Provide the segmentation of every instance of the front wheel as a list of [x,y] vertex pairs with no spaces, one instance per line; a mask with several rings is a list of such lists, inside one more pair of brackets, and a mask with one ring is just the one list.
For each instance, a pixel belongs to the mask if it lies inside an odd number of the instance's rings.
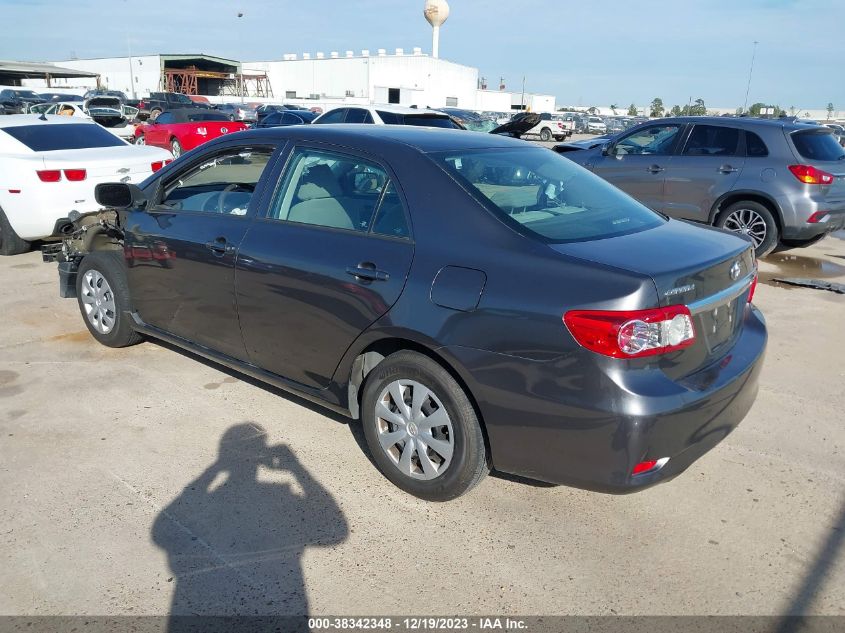
[[761,258],[771,253],[778,244],[779,233],[777,224],[771,211],[762,204],[752,201],[741,201],[731,205],[720,214],[716,222],[717,226],[748,237],[753,242],[757,258]]
[[387,357],[368,376],[362,399],[362,420],[367,444],[374,460],[383,474],[399,488],[413,495],[429,501],[447,501],[458,497],[477,485],[489,471],[485,442],[475,410],[462,388],[444,368],[430,358],[414,352],[402,351]]
[[84,257],[77,272],[76,288],[79,307],[87,328],[95,339],[103,345],[118,348],[136,344],[143,339],[131,325],[130,308],[130,299],[124,260],[121,251],[96,251]]
[[145,136],[142,134],[138,135],[140,136],[135,137],[134,142],[135,145],[137,145],[141,146],[146,144],[145,140]]
[[542,128],[540,135],[541,141],[545,142],[549,142],[551,140],[552,136],[551,132],[548,128],[544,128],[543,130]]

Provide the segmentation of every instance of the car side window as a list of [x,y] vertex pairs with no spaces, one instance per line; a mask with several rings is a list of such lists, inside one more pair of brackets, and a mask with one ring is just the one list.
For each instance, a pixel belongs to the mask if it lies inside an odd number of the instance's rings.
[[374,123],[373,119],[368,111],[360,108],[353,108],[348,110],[345,121],[345,123],[353,123],[370,124]]
[[636,131],[617,142],[615,146],[615,154],[620,155],[667,155],[671,153],[678,133],[681,127],[677,125],[656,125],[646,127]]
[[293,125],[302,124],[302,119],[294,114],[288,113],[285,113],[277,115],[279,117],[281,124],[286,125]]
[[166,124],[173,123],[174,117],[172,113],[167,112],[163,112],[157,117],[156,122],[160,124]]
[[384,124],[389,125],[399,125],[403,124],[403,122],[400,115],[392,112],[382,111],[377,111],[377,113],[382,120]]
[[369,231],[374,213],[381,201],[389,180],[383,168],[372,162],[352,156],[319,150],[302,148],[295,150],[288,164],[284,181],[271,208],[271,218],[290,222],[363,232]]
[[318,122],[322,124],[326,124],[343,123],[346,113],[346,108],[340,108],[329,112],[324,115]]
[[740,138],[740,132],[737,128],[696,124],[693,129],[687,141],[683,152],[684,156],[737,156],[740,152],[739,144]]
[[180,212],[225,214],[239,216],[246,215],[251,200],[258,183],[272,156],[273,148],[238,147],[228,149],[218,154],[209,156],[199,164],[195,164],[183,172],[170,179],[165,185],[163,194],[156,209]]
[[264,117],[261,124],[268,125],[273,125],[286,124],[285,116],[282,113],[274,112]]
[[756,134],[747,130],[745,131],[746,149],[746,155],[749,157],[765,157],[769,155],[767,147],[762,139]]
[[379,235],[409,239],[410,233],[403,204],[392,182],[388,182],[379,207],[374,218],[371,233]]

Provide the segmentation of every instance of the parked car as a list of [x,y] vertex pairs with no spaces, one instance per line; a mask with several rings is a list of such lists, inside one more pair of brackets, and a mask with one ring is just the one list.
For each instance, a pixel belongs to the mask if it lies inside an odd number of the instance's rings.
[[[679,475],[741,422],[754,400],[766,342],[765,322],[751,303],[757,269],[749,242],[734,235],[665,218],[550,150],[507,138],[412,127],[311,125],[255,130],[218,139],[170,165],[138,187],[117,183],[100,186],[97,200],[110,211],[90,219],[106,232],[99,241],[86,236],[80,217],[76,234],[44,257],[58,259],[61,294],[76,296],[84,323],[96,340],[113,348],[133,344],[148,336],[167,341],[360,420],[373,461],[388,479],[407,492],[428,500],[449,500],[471,489],[490,469],[608,492],[633,492]],[[124,252],[155,246],[169,264],[126,267]]]
[[663,119],[640,125],[606,143],[588,149],[574,148],[568,143],[554,149],[599,175],[653,209],[674,217],[717,226],[745,235],[754,242],[758,258],[767,255],[779,244],[790,248],[810,245],[845,224],[845,150],[840,146],[829,128],[781,119],[702,117],[681,117]]
[[540,113],[540,122],[533,128],[524,134],[527,136],[539,136],[542,141],[547,142],[552,140],[563,141],[572,135],[575,127],[573,122],[567,119],[562,115],[547,113]]
[[0,91],[0,103],[4,108],[7,114],[19,114],[26,113],[31,105],[45,103],[45,99],[31,90],[21,89],[4,89]]
[[179,93],[161,92],[152,92],[148,98],[141,99],[138,106],[140,118],[148,118],[154,120],[164,111],[178,109],[188,109],[192,108],[201,109],[206,109],[201,105],[192,101],[190,97],[184,94]]
[[7,116],[0,120],[0,255],[12,255],[27,251],[32,241],[60,237],[70,224],[69,215],[73,211],[84,213],[100,208],[93,197],[96,183],[114,181],[141,182],[171,159],[168,152],[155,148],[134,148],[92,121],[61,116],[8,115]]
[[82,96],[71,94],[57,93],[49,92],[47,93],[39,93],[39,96],[45,100],[45,102],[54,102],[52,103],[61,102],[82,102],[85,100]]
[[438,110],[449,115],[467,130],[486,133],[491,131],[499,125],[494,118],[485,115],[479,114],[473,111],[464,109],[445,107]]
[[227,115],[230,121],[255,122],[258,118],[257,112],[256,108],[252,107],[247,104],[225,103],[227,104],[219,104],[215,106],[215,109]]
[[200,109],[179,109],[164,112],[155,119],[137,127],[134,141],[135,145],[149,145],[169,149],[172,155],[176,158],[202,144],[223,135],[248,129],[245,123],[230,121],[226,115],[215,111]]
[[833,130],[841,146],[845,146],[845,125],[826,123],[825,126]]
[[317,118],[317,114],[304,110],[282,110],[284,111],[270,113],[261,118],[252,126],[255,128],[273,127],[295,125],[310,124]]
[[348,123],[358,123],[382,125],[408,125],[459,129],[461,125],[452,120],[448,114],[434,110],[421,108],[414,108],[392,105],[378,105],[368,106],[363,105],[359,106],[346,106],[333,109],[326,112],[313,121],[314,125]]
[[71,116],[77,119],[88,119],[96,122],[117,136],[127,141],[134,141],[135,125],[130,122],[137,117],[138,109],[123,105],[117,97],[103,96],[97,96],[81,102],[51,102],[30,106],[30,112],[36,114]]
[[85,92],[82,99],[86,100],[97,97],[111,97],[119,99],[120,103],[124,104],[129,100],[124,92],[116,90],[100,89],[93,89]]
[[595,134],[604,134],[608,132],[607,126],[602,118],[597,116],[590,116],[586,118],[585,125],[585,132]]

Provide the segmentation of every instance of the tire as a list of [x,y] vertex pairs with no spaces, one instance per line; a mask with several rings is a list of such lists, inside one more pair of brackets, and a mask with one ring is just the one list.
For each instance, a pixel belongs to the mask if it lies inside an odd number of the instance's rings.
[[716,226],[750,237],[754,241],[756,255],[758,259],[770,254],[778,244],[779,238],[779,230],[772,212],[762,204],[752,201],[740,201],[731,205],[719,214],[716,222]]
[[0,256],[10,256],[24,253],[29,251],[31,247],[31,243],[20,238],[14,230],[9,222],[5,213],[0,207]]
[[133,144],[141,146],[146,145],[145,137],[144,134],[140,134],[139,136],[135,137]]
[[133,328],[130,313],[130,296],[127,281],[125,264],[121,251],[95,251],[85,256],[78,269],[76,284],[77,299],[81,314],[88,330],[97,341],[106,346],[116,348],[129,346],[141,342],[142,338]]
[[183,151],[182,147],[178,139],[174,138],[170,142],[171,148],[171,152],[174,158],[178,158],[182,155]]
[[[384,476],[405,492],[429,501],[446,501],[457,498],[477,485],[490,470],[484,438],[478,418],[467,395],[451,375],[432,359],[415,352],[402,351],[385,358],[367,377],[362,399],[362,420],[365,436],[371,455]],[[413,416],[415,393],[423,396],[417,416],[429,412],[424,418]],[[432,428],[420,422],[436,415],[438,424]],[[402,407],[410,413],[403,416],[393,393],[402,398]],[[388,446],[387,435],[394,435],[397,441]],[[409,448],[408,439],[415,440]]]
[[543,128],[540,133],[540,137],[541,141],[545,142],[549,142],[551,140],[552,136],[551,131],[547,128]]

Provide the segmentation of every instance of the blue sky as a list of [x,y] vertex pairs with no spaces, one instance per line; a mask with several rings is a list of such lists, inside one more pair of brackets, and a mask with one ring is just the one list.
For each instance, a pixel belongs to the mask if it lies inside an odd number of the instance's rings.
[[[509,89],[519,89],[524,74],[528,91],[556,94],[559,105],[645,104],[658,95],[669,106],[700,98],[714,108],[741,105],[744,100],[753,40],[759,40],[749,103],[760,101],[806,109],[822,109],[830,102],[845,112],[845,0],[681,0],[674,3],[647,0],[590,2],[565,0],[450,0],[451,14],[441,33],[441,57],[479,68],[491,87],[503,76]],[[205,53],[238,59],[277,59],[287,52],[337,51],[422,46],[427,53],[431,45],[430,29],[422,16],[423,0],[185,0],[149,3],[127,0],[0,0],[4,29],[0,45],[1,59],[48,60],[125,55],[128,30],[133,53]]]

